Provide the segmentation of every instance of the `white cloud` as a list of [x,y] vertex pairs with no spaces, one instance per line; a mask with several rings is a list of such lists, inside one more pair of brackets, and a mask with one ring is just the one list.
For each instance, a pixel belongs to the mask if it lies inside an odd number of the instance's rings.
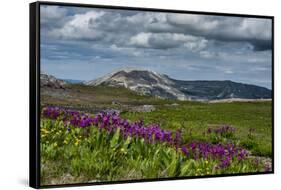
[[73,27],[81,29],[88,28],[91,26],[89,25],[94,26],[96,23],[97,25],[97,19],[105,14],[104,12],[100,11],[99,12],[95,11],[90,11],[83,14],[78,14],[74,15],[73,19],[67,23],[67,25]]
[[214,17],[201,15],[183,14],[167,14],[167,18],[168,22],[174,25],[189,27],[191,27],[194,29],[202,31],[210,31],[217,28],[219,24],[219,20],[215,19]]
[[213,52],[207,51],[208,50],[204,50],[199,52],[200,56],[207,59],[213,58],[217,55]]
[[[100,17],[105,14],[102,12],[91,11],[84,14],[77,14],[73,16],[70,20],[65,23],[63,27],[55,29],[49,32],[49,36],[54,37],[52,38],[73,39],[75,40],[80,39],[89,39],[93,40],[101,38],[103,36],[102,32],[98,29],[95,29],[90,26],[97,24],[96,23],[96,19]],[[98,28],[97,25],[96,28]]]
[[48,32],[54,29],[62,27],[68,18],[67,15],[67,9],[56,6],[41,6],[40,9],[40,23],[42,28],[46,29],[46,31],[43,30],[44,33]]
[[249,18],[245,18],[240,24],[237,29],[237,32],[240,34],[245,36],[245,38],[249,38],[253,37],[257,39],[264,40],[271,40],[271,22],[270,20],[260,19]]
[[[48,6],[42,8],[41,12],[42,16],[42,22],[50,24],[54,23],[53,29],[48,31],[48,36],[52,38],[57,38],[79,40],[100,40],[104,43],[116,44],[121,47],[128,45],[128,39],[132,40],[130,45],[135,44],[139,47],[149,48],[147,47],[163,49],[172,48],[179,46],[175,42],[182,42],[185,40],[177,40],[176,37],[187,36],[191,36],[201,38],[200,44],[198,40],[190,41],[184,46],[193,51],[204,48],[207,42],[201,39],[211,40],[210,39],[227,42],[238,41],[243,41],[252,45],[254,50],[260,50],[269,49],[271,44],[271,21],[267,19],[249,18],[231,17],[189,14],[169,13],[139,12],[130,12],[130,14],[122,14],[122,11],[91,10],[87,12],[79,13],[72,16],[66,16],[66,10],[62,8],[54,6]],[[167,40],[173,40],[170,42]]]
[[226,70],[225,73],[228,74],[232,74],[235,73],[231,70]]
[[110,46],[110,50],[114,51],[112,52],[117,52],[122,54],[125,55],[129,56],[133,56],[137,57],[142,55],[143,56],[144,56],[144,52],[140,52],[138,49],[131,47],[119,47],[115,45],[117,44],[114,44]]
[[183,33],[187,32],[187,33],[200,36],[203,36],[208,39],[209,38],[224,41],[242,41],[249,42],[258,47],[255,48],[261,50],[270,48],[271,34],[271,20],[267,19],[253,18],[229,17],[218,16],[200,15],[176,14],[167,14],[167,20],[170,24],[175,26],[175,30],[179,30],[181,28]]
[[136,35],[131,37],[129,41],[129,44],[132,45],[136,45],[138,47],[150,47],[149,40],[150,39],[152,34],[150,33],[140,33]]
[[133,45],[133,46],[150,48],[159,49],[166,49],[179,47],[183,47],[191,51],[198,51],[206,47],[208,42],[206,39],[189,35],[180,34],[176,33],[145,33],[143,32],[131,37],[129,41],[129,45]]
[[40,16],[42,22],[45,22],[51,19],[52,20],[56,19],[60,19],[64,16],[66,15],[67,11],[66,9],[58,7],[59,6],[41,6],[40,10],[40,14],[41,18]]

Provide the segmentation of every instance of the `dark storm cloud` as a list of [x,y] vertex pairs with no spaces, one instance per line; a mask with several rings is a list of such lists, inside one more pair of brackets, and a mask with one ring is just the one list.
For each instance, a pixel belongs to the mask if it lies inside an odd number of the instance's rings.
[[257,51],[271,50],[272,48],[272,41],[270,40],[253,40],[252,43],[254,45],[254,49]]

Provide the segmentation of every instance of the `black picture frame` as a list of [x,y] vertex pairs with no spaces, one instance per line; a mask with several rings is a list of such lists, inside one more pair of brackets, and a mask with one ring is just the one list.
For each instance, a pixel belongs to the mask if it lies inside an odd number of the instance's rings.
[[[255,15],[226,13],[179,10],[160,9],[152,8],[131,7],[100,5],[84,4],[73,3],[51,2],[40,1],[29,4],[29,40],[30,38],[29,47],[29,58],[30,62],[29,69],[30,67],[29,82],[29,124],[30,122],[29,131],[29,186],[35,188],[43,188],[66,187],[78,186],[99,185],[128,183],[141,182],[162,181],[171,180],[192,179],[239,176],[267,174],[273,174],[275,170],[274,163],[275,163],[274,158],[274,16]],[[161,12],[170,13],[180,13],[204,15],[213,15],[237,17],[256,18],[263,18],[270,19],[272,24],[272,79],[271,77],[272,83],[272,170],[268,172],[260,172],[250,173],[232,174],[214,175],[202,176],[162,178],[153,179],[149,179],[118,181],[84,183],[56,185],[40,185],[40,5],[52,5],[74,7],[103,8],[102,9],[130,10],[141,11]]]

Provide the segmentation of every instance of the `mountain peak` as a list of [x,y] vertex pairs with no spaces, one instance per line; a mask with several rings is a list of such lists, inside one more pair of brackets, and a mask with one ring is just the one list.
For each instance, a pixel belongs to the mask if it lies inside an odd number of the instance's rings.
[[219,81],[209,81],[205,80],[199,81],[186,81],[173,79],[168,76],[163,74],[159,74],[153,71],[143,69],[131,68],[126,68],[114,71],[104,76],[94,80],[89,81],[84,84],[94,86],[102,85],[117,87],[124,87],[136,92],[146,95],[150,95],[162,98],[184,100],[206,100],[229,99],[235,98],[254,99],[267,99],[271,98],[271,90],[262,87],[234,82],[229,80]]
[[182,92],[177,89],[173,87],[174,83],[170,78],[164,75],[149,70],[139,69],[126,68],[126,69],[117,70],[104,76],[94,80],[87,82],[84,84],[94,86],[103,85],[120,87],[124,87],[137,92],[144,95],[151,95],[156,96],[161,98],[165,98],[185,100],[186,96]]
[[127,67],[129,68],[125,68],[117,69],[106,75],[110,76],[117,75],[115,74],[122,73],[128,73],[126,74],[133,73],[148,73],[158,76],[162,76],[162,74],[160,74],[154,71],[147,69],[139,68],[131,67]]

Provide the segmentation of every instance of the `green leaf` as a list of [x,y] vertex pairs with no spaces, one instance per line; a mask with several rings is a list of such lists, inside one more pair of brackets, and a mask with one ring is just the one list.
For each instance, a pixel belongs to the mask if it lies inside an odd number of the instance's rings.
[[192,171],[192,165],[194,165],[194,160],[190,160],[186,161],[186,163],[182,166],[181,171],[181,175],[185,176],[186,175],[190,172],[191,169]]
[[120,128],[117,129],[117,130],[110,141],[110,145],[112,149],[113,147],[115,149],[118,145],[119,140],[120,136]]

